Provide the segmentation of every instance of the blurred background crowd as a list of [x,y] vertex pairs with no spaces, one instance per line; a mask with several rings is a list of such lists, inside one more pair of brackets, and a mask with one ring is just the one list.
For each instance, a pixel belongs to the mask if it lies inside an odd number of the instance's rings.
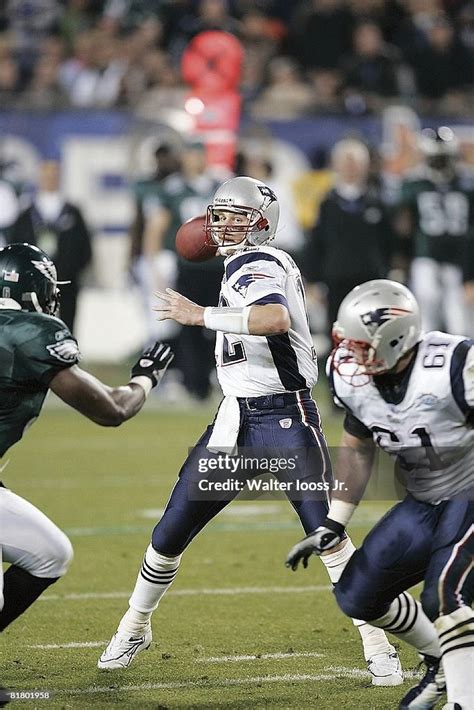
[[193,37],[204,30],[222,30],[234,34],[242,44],[245,56],[240,88],[246,107],[253,116],[289,118],[321,111],[359,113],[377,110],[393,97],[401,97],[418,111],[435,110],[467,114],[473,110],[469,95],[474,73],[474,3],[461,0],[237,0],[34,0],[1,0],[0,5],[0,104],[32,108],[73,107],[132,107],[162,93],[166,97],[184,86],[178,64],[185,47]]
[[474,65],[474,0],[117,0],[0,0],[0,240],[35,242],[56,260],[60,278],[72,281],[62,292],[62,316],[76,333],[88,359],[114,360],[130,356],[156,337],[172,342],[178,354],[166,396],[205,401],[213,391],[213,332],[156,322],[152,310],[154,289],[171,286],[203,305],[216,304],[222,270],[221,259],[194,265],[179,259],[174,250],[175,231],[184,220],[203,213],[220,181],[231,174],[247,174],[270,184],[281,202],[281,221],[275,244],[293,254],[305,277],[311,325],[320,354],[329,351],[331,325],[341,299],[354,285],[368,279],[389,276],[409,284],[421,303],[425,327],[474,336],[474,128],[472,124]]

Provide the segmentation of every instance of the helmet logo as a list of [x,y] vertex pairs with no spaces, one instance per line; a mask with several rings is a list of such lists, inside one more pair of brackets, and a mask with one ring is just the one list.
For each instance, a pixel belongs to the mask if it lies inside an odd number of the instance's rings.
[[388,306],[384,307],[378,308],[363,314],[360,317],[363,325],[371,338],[373,338],[377,329],[386,323],[398,317],[409,315],[411,311],[398,307]]
[[251,284],[259,280],[265,279],[272,278],[272,276],[264,273],[255,272],[251,273],[245,274],[239,277],[233,285],[232,288],[245,297],[248,289]]
[[32,260],[31,262],[35,267],[39,271],[49,280],[55,284],[57,283],[57,274],[55,264],[51,261],[40,261]]
[[264,185],[257,185],[258,188],[261,193],[265,199],[264,201],[264,205],[266,208],[270,204],[275,201],[277,201],[277,198],[275,194],[268,186]]

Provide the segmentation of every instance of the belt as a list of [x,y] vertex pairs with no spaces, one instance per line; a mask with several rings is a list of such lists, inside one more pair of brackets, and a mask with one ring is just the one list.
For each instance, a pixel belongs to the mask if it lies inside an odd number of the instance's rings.
[[310,389],[304,389],[293,392],[287,392],[256,397],[241,397],[237,398],[240,404],[249,410],[272,409],[277,409],[296,404],[298,403],[298,399],[310,397]]

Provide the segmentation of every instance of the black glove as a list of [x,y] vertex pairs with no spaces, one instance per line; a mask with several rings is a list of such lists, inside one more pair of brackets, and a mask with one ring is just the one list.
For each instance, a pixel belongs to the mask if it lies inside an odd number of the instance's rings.
[[130,377],[145,376],[151,378],[153,388],[160,382],[167,368],[172,361],[174,356],[168,344],[155,341],[154,345],[145,350],[136,364],[132,368]]
[[301,559],[305,569],[308,565],[308,560],[313,553],[319,555],[323,552],[328,551],[337,545],[341,540],[344,534],[344,526],[326,517],[323,525],[318,528],[298,543],[290,550],[285,563],[287,567],[291,567],[292,570],[296,570]]

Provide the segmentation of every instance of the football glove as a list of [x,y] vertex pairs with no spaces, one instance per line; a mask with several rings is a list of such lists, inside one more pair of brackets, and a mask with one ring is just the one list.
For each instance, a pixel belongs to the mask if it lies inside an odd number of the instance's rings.
[[285,565],[295,571],[301,559],[305,569],[308,565],[308,560],[313,553],[319,555],[326,551],[330,550],[337,545],[341,541],[344,534],[344,526],[326,517],[323,525],[318,528],[294,546],[290,551],[287,557]]
[[130,377],[145,376],[151,378],[153,388],[160,382],[167,368],[172,361],[174,356],[168,344],[159,342],[155,342],[152,346],[146,349],[140,357],[138,361],[132,368]]

